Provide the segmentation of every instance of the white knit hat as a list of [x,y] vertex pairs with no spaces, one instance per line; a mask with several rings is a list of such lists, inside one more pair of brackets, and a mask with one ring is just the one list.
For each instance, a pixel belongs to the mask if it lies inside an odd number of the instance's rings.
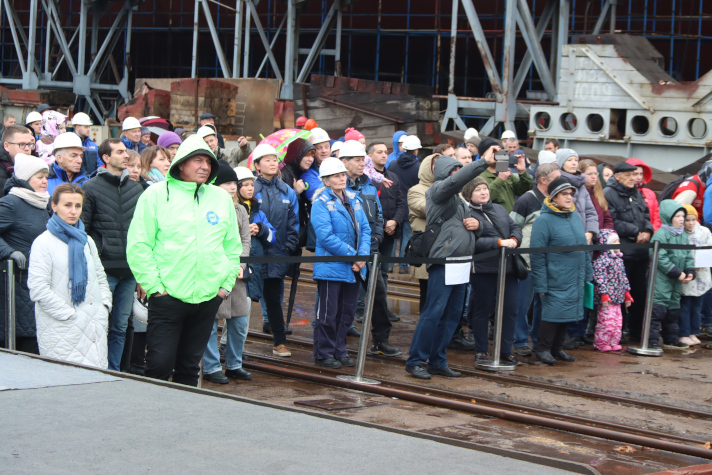
[[47,164],[43,159],[30,155],[19,153],[14,157],[14,173],[20,180],[28,181],[32,176],[41,171],[50,172]]

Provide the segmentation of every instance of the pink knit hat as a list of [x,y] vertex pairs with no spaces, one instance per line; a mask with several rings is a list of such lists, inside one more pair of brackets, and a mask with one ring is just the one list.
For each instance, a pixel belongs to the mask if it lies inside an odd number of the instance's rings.
[[365,141],[365,136],[358,131],[354,128],[349,128],[345,130],[345,137],[344,137],[346,141],[351,140],[360,141],[358,140],[364,139]]

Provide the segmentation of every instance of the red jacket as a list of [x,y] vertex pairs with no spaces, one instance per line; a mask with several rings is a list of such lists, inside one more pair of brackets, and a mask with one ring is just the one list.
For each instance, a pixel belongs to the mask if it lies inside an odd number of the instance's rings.
[[652,177],[652,170],[646,163],[639,159],[635,158],[629,158],[626,162],[637,167],[638,166],[642,166],[644,175],[642,184],[639,189],[649,209],[651,223],[656,232],[662,225],[659,214],[659,206],[655,192],[643,186],[651,181]]

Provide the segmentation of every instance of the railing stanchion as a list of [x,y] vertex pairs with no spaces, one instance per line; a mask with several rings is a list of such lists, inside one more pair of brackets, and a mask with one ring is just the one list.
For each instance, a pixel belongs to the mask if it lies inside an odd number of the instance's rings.
[[14,261],[9,258],[6,262],[5,278],[5,336],[4,334],[6,348],[10,350],[16,350],[15,297],[14,265]]

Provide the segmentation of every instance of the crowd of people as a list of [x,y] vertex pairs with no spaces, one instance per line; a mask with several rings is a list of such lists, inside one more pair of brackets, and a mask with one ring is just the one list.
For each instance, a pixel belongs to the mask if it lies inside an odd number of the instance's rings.
[[[273,355],[290,357],[283,306],[286,277],[298,277],[298,266],[275,259],[247,265],[243,258],[300,256],[305,249],[319,256],[356,256],[354,262],[316,262],[312,274],[317,283],[313,326],[315,364],[330,368],[355,365],[346,350],[346,337],[360,335],[354,324],[363,320],[365,291],[372,272],[375,282],[370,353],[396,357],[404,352],[388,343],[393,323],[399,320],[387,304],[389,265],[373,268],[366,255],[404,255],[409,252],[431,258],[463,258],[502,249],[646,243],[712,245],[712,234],[703,223],[712,221],[712,196],[707,199],[712,161],[705,163],[699,173],[657,196],[646,187],[653,174],[644,160],[630,159],[611,167],[585,159],[551,139],[531,164],[513,131],[505,131],[498,140],[468,128],[460,145],[440,144],[426,155],[419,137],[400,131],[393,135],[391,147],[350,128],[336,141],[312,120],[300,119],[310,134],[290,141],[283,155],[266,143],[252,148],[245,137],[238,137],[236,147],[226,147],[210,113],[202,114],[198,129],[164,131],[153,144],[150,131],[134,116],[123,120],[121,136],[95,144],[90,138],[91,119],[84,113],[69,118],[45,106],[27,115],[25,125],[4,122],[0,159],[0,257],[16,263],[16,346],[19,350],[101,368],[127,371],[187,385],[197,385],[201,361],[205,378],[218,384],[253,378],[241,365],[252,303],[260,302],[264,330],[273,336]],[[558,251],[510,256],[505,269],[500,362],[514,367],[530,356],[548,365],[576,360],[565,351],[587,344],[602,352],[620,351],[627,342],[641,340],[651,252],[647,247],[622,246],[621,250]],[[461,264],[398,265],[398,271],[419,280],[420,314],[404,367],[416,379],[461,376],[447,364],[447,350],[474,351],[476,362],[488,360],[498,282],[499,258],[491,255],[467,264],[463,274]],[[712,336],[712,276],[708,267],[695,268],[694,250],[661,248],[659,255],[649,346],[675,350],[701,344],[698,335]],[[500,151],[506,151],[506,164],[502,167]],[[225,320],[219,340],[218,320]]]

